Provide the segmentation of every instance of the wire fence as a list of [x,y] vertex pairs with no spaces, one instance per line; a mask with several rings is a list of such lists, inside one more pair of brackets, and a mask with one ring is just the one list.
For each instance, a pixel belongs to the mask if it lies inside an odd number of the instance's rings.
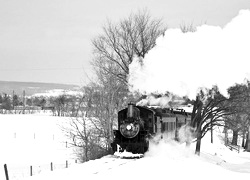
[[4,164],[0,174],[0,179],[5,179],[3,178],[4,176],[6,180],[17,180],[29,177],[29,176],[33,176],[43,173],[60,169],[69,168],[74,165],[78,163],[77,160],[67,160],[63,163],[57,163],[53,162],[45,164],[35,165],[29,165],[31,166],[25,165],[20,165],[8,164]]

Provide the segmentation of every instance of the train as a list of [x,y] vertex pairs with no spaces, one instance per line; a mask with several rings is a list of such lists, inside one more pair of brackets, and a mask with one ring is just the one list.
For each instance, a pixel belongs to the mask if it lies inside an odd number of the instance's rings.
[[144,154],[149,148],[149,141],[154,137],[159,134],[162,136],[166,135],[172,139],[178,140],[178,136],[177,131],[181,126],[190,122],[191,120],[191,113],[181,109],[165,108],[155,107],[137,106],[133,103],[129,103],[127,108],[123,109],[118,112],[118,128],[115,130],[113,130],[114,136],[113,143],[112,141],[111,145],[113,152],[124,152],[122,151],[130,152],[134,154]]

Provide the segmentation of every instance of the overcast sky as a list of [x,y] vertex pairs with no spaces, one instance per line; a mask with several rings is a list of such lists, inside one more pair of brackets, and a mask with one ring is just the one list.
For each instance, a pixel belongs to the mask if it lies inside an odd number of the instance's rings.
[[147,8],[153,17],[162,18],[169,28],[179,27],[182,23],[189,24],[200,25],[204,23],[222,27],[238,14],[239,10],[244,9],[250,9],[250,0],[146,0],[54,0],[0,0],[0,80],[9,81],[41,82],[60,83],[83,85],[87,80],[86,73],[91,76],[91,67],[89,63],[91,59],[91,40],[96,36],[102,32],[102,27],[108,18],[116,23],[120,19],[128,16],[131,12],[135,12],[139,9]]

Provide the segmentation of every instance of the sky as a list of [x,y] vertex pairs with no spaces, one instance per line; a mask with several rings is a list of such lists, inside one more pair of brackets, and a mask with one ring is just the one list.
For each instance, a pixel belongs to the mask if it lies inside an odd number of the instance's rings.
[[114,22],[118,22],[119,20],[128,16],[131,12],[135,12],[141,9],[148,9],[153,17],[158,18],[162,18],[164,23],[170,28],[174,28],[179,27],[182,23],[187,24],[200,25],[205,23],[209,25],[224,27],[229,22],[238,14],[240,9],[250,9],[250,0],[244,0],[178,0],[173,1],[169,0],[128,0],[124,1],[118,0],[107,0],[103,1],[99,0],[84,1],[78,0],[0,0],[0,80],[7,81],[41,82],[71,84],[82,85],[86,84],[93,75],[92,68],[90,64],[92,57],[92,51],[91,40],[102,32],[102,27],[108,19]]

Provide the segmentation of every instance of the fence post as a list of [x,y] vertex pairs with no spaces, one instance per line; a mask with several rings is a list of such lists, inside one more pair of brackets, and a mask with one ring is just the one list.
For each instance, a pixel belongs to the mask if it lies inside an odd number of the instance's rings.
[[7,180],[9,180],[8,172],[7,165],[8,164],[4,164],[4,168],[6,179]]
[[53,171],[53,163],[51,161],[51,171]]
[[30,176],[34,175],[33,174],[32,166],[30,166]]
[[68,161],[66,159],[66,168],[68,168]]

